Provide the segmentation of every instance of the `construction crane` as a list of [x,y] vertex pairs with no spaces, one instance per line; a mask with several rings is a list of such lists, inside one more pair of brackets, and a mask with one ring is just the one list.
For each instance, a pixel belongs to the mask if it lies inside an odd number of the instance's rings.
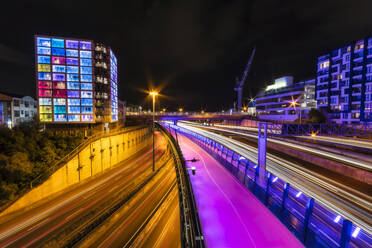
[[237,99],[238,101],[237,106],[239,113],[242,109],[242,96],[244,84],[246,80],[248,74],[255,54],[255,47],[252,52],[251,56],[244,71],[242,78],[241,77],[240,81],[238,77],[236,77],[236,85],[234,89],[237,93]]

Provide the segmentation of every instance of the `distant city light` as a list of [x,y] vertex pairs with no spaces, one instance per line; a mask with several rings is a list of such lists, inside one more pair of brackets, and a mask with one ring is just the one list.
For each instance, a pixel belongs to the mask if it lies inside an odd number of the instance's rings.
[[352,234],[352,237],[356,238],[358,235],[360,231],[360,228],[358,227],[357,226]]
[[340,214],[339,216],[338,214],[334,220],[335,223],[338,223],[341,218]]
[[301,196],[302,194],[302,192],[300,190],[296,195],[297,198]]

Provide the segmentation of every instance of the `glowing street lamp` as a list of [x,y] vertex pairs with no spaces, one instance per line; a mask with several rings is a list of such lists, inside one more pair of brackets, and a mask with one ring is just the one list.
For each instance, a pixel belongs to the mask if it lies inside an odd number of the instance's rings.
[[155,98],[158,94],[158,92],[154,91],[152,91],[148,94],[152,96],[153,104],[153,168],[152,168],[154,173],[155,169],[155,148],[154,150],[155,138],[154,134],[155,128]]
[[[297,101],[297,99],[295,100],[293,99],[293,95],[292,97],[292,101],[290,103],[290,107],[292,107],[296,110],[297,110],[296,107],[300,105]],[[300,120],[300,124],[302,123],[301,110],[301,109],[299,106],[298,108]]]
[[179,112],[183,112],[183,108],[179,108]]

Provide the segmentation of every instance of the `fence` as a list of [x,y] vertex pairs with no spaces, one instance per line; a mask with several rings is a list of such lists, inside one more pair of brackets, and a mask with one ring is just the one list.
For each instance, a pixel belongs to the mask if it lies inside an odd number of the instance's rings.
[[176,129],[192,140],[212,155],[217,160],[248,189],[273,213],[275,214],[290,231],[308,247],[329,247],[333,248],[356,247],[372,247],[372,238],[371,234],[354,225],[348,220],[343,218],[326,207],[292,186],[273,174],[267,173],[264,180],[259,180],[258,174],[259,168],[256,164],[237,153],[228,149],[221,144],[217,142],[183,128],[169,124],[170,128]]

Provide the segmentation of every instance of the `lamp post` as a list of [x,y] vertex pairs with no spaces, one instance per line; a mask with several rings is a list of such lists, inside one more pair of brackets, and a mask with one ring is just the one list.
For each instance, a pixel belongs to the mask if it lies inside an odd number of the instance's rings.
[[159,93],[154,91],[150,92],[150,94],[152,96],[153,104],[153,165],[152,169],[154,173],[155,169],[155,147],[154,149],[155,145],[154,146],[155,142],[155,138],[154,134],[155,128],[155,98],[158,94]]
[[291,106],[294,107],[295,111],[296,110],[296,106],[299,105],[298,109],[299,113],[300,120],[300,124],[302,124],[301,111],[300,105],[301,106],[299,103],[298,104],[296,100],[292,100],[290,103]]

